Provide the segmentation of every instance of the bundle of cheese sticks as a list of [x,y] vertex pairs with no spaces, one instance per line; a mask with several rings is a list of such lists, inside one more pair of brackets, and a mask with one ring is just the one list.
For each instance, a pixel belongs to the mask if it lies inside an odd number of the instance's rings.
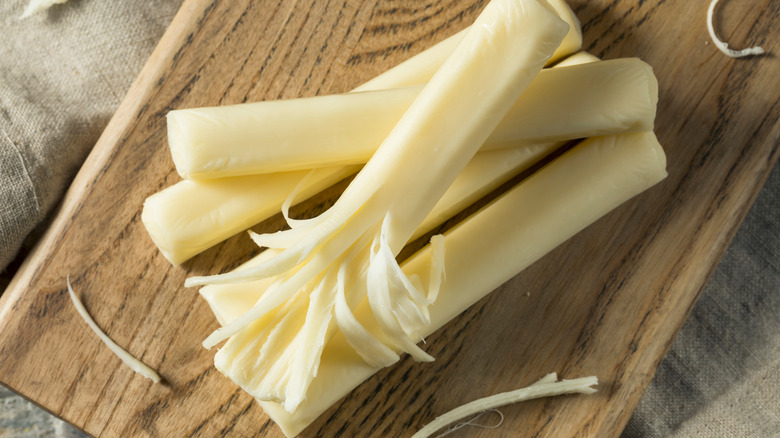
[[[222,326],[203,342],[207,349],[226,341],[215,355],[215,367],[256,398],[287,436],[294,436],[339,399],[383,367],[393,365],[404,352],[421,362],[434,360],[416,343],[595,220],[666,177],[665,155],[652,132],[659,90],[650,65],[633,58],[603,61],[580,51],[582,36],[578,20],[563,0],[491,0],[473,25],[346,94],[208,108],[174,110],[168,114],[168,138],[174,163],[184,180],[146,199],[142,218],[152,239],[170,263],[179,263],[281,211],[291,229],[269,234],[249,234],[264,251],[231,273],[187,279],[187,286],[198,286]],[[395,258],[408,242],[424,234],[571,141],[585,139],[451,229],[399,265]],[[357,171],[355,178],[332,207],[315,218],[292,219],[287,212],[295,200],[308,198]]]

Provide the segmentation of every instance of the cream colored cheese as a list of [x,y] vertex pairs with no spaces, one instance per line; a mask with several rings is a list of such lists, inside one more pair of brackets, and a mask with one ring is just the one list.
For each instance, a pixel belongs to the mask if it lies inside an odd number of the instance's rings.
[[[150,236],[161,252],[173,264],[179,264],[218,243],[278,213],[284,200],[307,173],[305,170],[279,173],[197,181],[182,181],[147,198],[143,209],[142,220]],[[421,236],[494,189],[513,176],[528,168],[561,145],[557,143],[484,152],[478,153],[456,179],[412,238]],[[298,199],[304,199],[358,171],[358,166],[320,168],[306,183]]]
[[[430,308],[431,323],[424,335],[429,334],[557,246],[619,205],[666,177],[666,160],[662,149],[651,132],[588,139],[569,151],[447,233],[445,263],[447,277],[436,301]],[[309,387],[306,400],[291,414],[277,403],[260,401],[261,405],[287,436],[295,436],[333,404],[378,370],[364,362],[340,333],[336,333],[324,348],[318,374]],[[263,292],[262,287],[252,288],[247,283],[244,294],[213,293],[209,302],[216,314],[222,314],[226,323],[250,308]],[[426,282],[430,263],[430,249],[425,248],[407,261],[402,268],[409,275],[417,275]],[[373,331],[378,329],[366,302],[354,311],[360,322]],[[224,285],[222,291],[239,286]],[[210,286],[201,290],[207,291],[218,286]]]
[[[413,355],[418,360],[433,360],[408,337],[429,324],[426,307],[435,291],[420,292],[395,262],[395,257],[440,198],[484,142],[504,114],[537,74],[565,35],[569,26],[535,0],[494,0],[487,5],[454,52],[430,80],[363,169],[358,174],[333,207],[321,215],[277,234],[252,237],[258,245],[286,248],[280,255],[250,269],[206,277],[190,277],[184,284],[190,286],[247,281],[277,275],[280,279],[262,295],[252,309],[206,338],[203,346],[210,347],[225,339],[231,338],[216,356],[215,365],[224,372],[244,370],[234,377],[244,381],[244,389],[257,398],[278,401],[291,413],[306,399],[306,390],[318,370],[320,354],[332,316],[330,308],[308,303],[322,302],[326,306],[334,306],[335,277],[346,265],[355,272],[366,272],[366,296],[382,334],[375,339]],[[248,361],[243,358],[258,345],[256,339],[261,339],[260,355],[268,360]],[[365,344],[347,336],[353,347],[362,352]],[[246,344],[249,350],[237,349],[235,355],[221,353]],[[256,334],[257,323],[266,320]],[[437,284],[432,279],[421,284]],[[346,286],[351,289],[352,276]]]
[[[186,179],[203,179],[340,165],[366,163],[422,90],[422,85],[406,88],[205,108],[171,111],[168,115],[169,144],[178,171]],[[486,150],[562,141],[601,135],[652,130],[658,93],[656,81],[650,66],[635,57],[545,70],[536,77],[504,117],[482,147]]]
[[588,63],[600,61],[600,58],[590,53],[585,51],[581,51],[573,54],[563,59],[554,65],[554,67],[563,67]]
[[88,312],[72,288],[68,275],[66,281],[67,289],[72,302],[78,313],[103,343],[126,365],[135,372],[140,374],[156,383],[161,383],[161,378],[157,372],[132,355],[113,341],[97,324]]
[[[379,101],[368,99],[368,107],[362,105],[349,112],[350,107],[341,108],[343,99],[338,96],[325,96],[317,100],[304,100],[305,105],[278,100],[273,107],[251,104],[172,111],[168,116],[169,143],[176,167],[182,177],[192,179],[213,178],[289,170],[305,169],[329,165],[365,163],[418,93],[399,93],[398,95],[378,94]],[[411,86],[418,86],[428,81],[462,40],[468,28],[413,57],[364,84],[352,91],[372,91]],[[552,63],[579,50],[582,42],[581,26],[575,14],[564,0],[549,0],[545,3],[570,27],[566,35],[546,64]],[[301,151],[294,149],[302,145],[316,145],[304,161],[308,163],[289,164],[283,157],[259,156],[259,161],[243,156],[240,150],[253,150],[258,145],[272,144],[272,150],[281,152],[291,149],[290,153],[301,159]],[[354,146],[362,143],[371,144],[370,150],[355,151]],[[309,115],[309,106],[314,106],[314,114],[304,120],[298,118],[299,114]],[[350,130],[369,135],[369,139],[361,138]],[[260,139],[255,136],[259,127],[263,127]],[[333,128],[333,132],[321,132],[321,128]],[[254,109],[268,107],[268,111]]]
[[[182,181],[147,198],[143,207],[142,220],[150,236],[165,257],[173,264],[178,264],[222,241],[278,213],[283,202],[308,171],[298,171],[199,181]],[[360,166],[319,168],[309,178],[299,194],[304,199],[356,172]]]
[[[174,264],[178,264],[245,229],[279,212],[285,196],[293,191],[306,172],[297,171],[282,173],[199,181],[183,181],[152,196],[145,202],[142,219],[153,240],[166,258]],[[507,148],[503,150],[478,153],[453,183],[413,237],[419,237],[503,183],[516,174],[526,169],[561,145],[554,143]],[[331,184],[357,171],[357,166],[318,169],[305,184],[299,198],[305,198],[326,188]],[[565,60],[566,65],[598,61],[595,56],[577,54]]]

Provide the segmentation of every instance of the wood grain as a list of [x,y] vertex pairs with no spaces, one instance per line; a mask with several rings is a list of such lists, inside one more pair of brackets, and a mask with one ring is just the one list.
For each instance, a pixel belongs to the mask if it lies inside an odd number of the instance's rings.
[[[474,0],[254,1],[187,0],[182,7],[71,186],[56,219],[0,299],[0,382],[95,436],[282,436],[254,401],[212,368],[212,354],[199,344],[218,325],[195,291],[181,287],[186,276],[228,270],[255,252],[247,238],[239,235],[174,269],[156,250],[139,220],[143,199],[178,180],[166,147],[164,114],[171,109],[343,92],[468,25],[486,3]],[[592,225],[430,337],[426,348],[438,361],[423,366],[408,359],[376,375],[319,418],[302,436],[407,436],[438,415],[471,399],[529,384],[547,372],[557,371],[563,378],[597,374],[601,391],[590,397],[561,397],[502,408],[506,421],[498,431],[468,430],[469,436],[618,436],[778,156],[780,102],[777,55],[743,60],[728,59],[709,44],[704,23],[706,0],[571,0],[583,24],[586,48],[604,58],[638,56],[654,66],[661,87],[656,131],[667,152],[670,178]],[[762,0],[743,7],[742,2],[724,2],[717,30],[734,46],[761,44],[771,53],[778,53],[780,3]],[[164,385],[155,385],[123,366],[84,325],[68,301],[64,278],[68,274],[98,324],[118,343],[163,374]],[[333,189],[301,209],[313,215],[338,193]],[[254,228],[258,231],[278,229],[283,223],[277,216]]]

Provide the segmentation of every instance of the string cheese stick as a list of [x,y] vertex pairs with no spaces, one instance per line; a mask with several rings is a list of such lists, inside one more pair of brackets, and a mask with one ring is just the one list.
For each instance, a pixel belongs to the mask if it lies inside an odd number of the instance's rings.
[[[284,201],[307,171],[290,172],[196,181],[182,181],[147,198],[143,207],[142,220],[150,236],[161,252],[173,264],[179,264],[218,243],[278,213]],[[514,175],[528,168],[560,146],[556,143],[479,153],[475,156],[418,229],[413,238],[419,237],[502,184]],[[358,166],[339,166],[318,169],[303,185],[299,198],[304,200],[359,170]]]
[[[277,275],[281,276],[247,313],[213,333],[203,343],[207,348],[231,337],[253,343],[258,337],[248,338],[242,331],[252,331],[255,322],[273,314],[280,305],[287,309],[273,326],[263,326],[260,341],[264,351],[269,344],[283,346],[273,363],[261,362],[252,365],[252,395],[281,402],[290,413],[305,400],[307,389],[318,369],[321,350],[327,338],[332,317],[341,330],[348,321],[330,311],[338,300],[331,282],[337,277],[338,290],[350,289],[355,277],[343,277],[344,268],[365,275],[365,294],[381,328],[382,338],[351,337],[350,341],[360,352],[384,344],[399,348],[421,361],[433,360],[408,338],[428,324],[427,307],[435,297],[441,271],[430,276],[426,293],[417,288],[415,279],[406,277],[394,258],[510,107],[540,70],[566,33],[569,27],[545,6],[534,0],[493,0],[482,12],[453,54],[436,73],[380,147],[338,200],[327,212],[288,231],[252,237],[261,246],[287,248],[276,257],[251,269],[207,277],[191,277],[184,284],[188,286],[246,281]],[[328,303],[327,307],[311,306],[305,314],[299,314],[299,301]],[[281,337],[289,337],[290,342],[276,342]],[[391,353],[382,362],[396,356]]]
[[[168,115],[169,144],[178,172],[187,179],[203,179],[340,165],[365,163],[373,154],[421,91],[423,86],[405,88],[205,108],[171,111]],[[481,151],[571,140],[586,137],[652,130],[657,100],[657,83],[650,66],[635,57],[544,70],[533,80],[526,91],[514,104],[482,146]]]
[[[142,220],[150,236],[163,255],[173,264],[179,264],[218,243],[278,213],[284,201],[308,171],[297,171],[199,181],[182,181],[147,198],[143,206]],[[313,195],[358,171],[360,166],[339,166],[317,169],[308,179],[298,195],[304,199]]]
[[[210,247],[278,212],[283,194],[291,192],[297,182],[289,182],[286,175],[271,175],[262,177],[225,180],[202,183],[183,182],[150,197],[145,204],[143,220],[154,242],[169,261],[174,264],[179,264]],[[427,82],[453,50],[465,34],[464,30],[396,66],[352,91],[366,91],[400,87]],[[550,5],[571,28],[552,57],[551,61],[575,52],[581,47],[582,39],[580,22],[564,0],[549,0]],[[310,180],[301,197],[305,198],[306,190],[320,191],[358,170],[352,166],[324,171],[332,176],[318,182],[316,177]],[[244,204],[230,199],[241,199],[251,195],[257,201],[252,204]],[[491,184],[495,186],[500,185],[506,176],[496,172],[497,178]],[[520,170],[534,163],[522,164],[514,161],[516,169]],[[459,202],[469,203],[474,201],[461,197],[456,197]],[[445,214],[446,208],[440,208],[438,214]],[[204,190],[212,195],[203,195]],[[517,154],[506,155],[517,158]]]
[[[590,184],[583,192],[597,192],[600,184],[608,185],[611,178],[616,178],[635,168],[637,181],[629,185],[630,193],[639,193],[665,177],[665,157],[652,132],[627,135],[609,136],[589,139],[574,148],[577,149],[588,148],[589,154],[581,153],[573,157],[570,151],[531,177],[537,180],[548,180],[552,178],[550,168],[558,169],[558,174],[564,174],[566,169],[572,169],[595,161],[600,149],[609,163],[622,163],[620,155],[615,149],[626,147],[628,158],[623,158],[625,168],[617,176],[609,175],[605,176],[605,180]],[[200,293],[210,306],[220,324],[224,325],[232,321],[248,310],[265,291],[273,279],[262,279],[251,282],[204,286],[200,289]],[[497,206],[492,208],[492,213],[486,213],[487,206],[473,216],[465,219],[464,223],[482,218],[484,230],[491,228],[490,221],[501,223],[515,219],[514,215],[502,219]],[[246,269],[263,262],[278,254],[280,250],[268,249],[237,268]],[[528,191],[528,181],[525,181],[502,196],[501,204],[508,206],[509,193]],[[425,259],[424,255],[415,255],[404,263],[403,269],[408,272],[411,260]],[[580,180],[564,176],[561,184],[578,185]],[[496,245],[510,245],[516,240],[511,237],[505,240],[497,240]],[[446,233],[448,247],[454,244],[451,237],[454,229]],[[428,259],[417,263],[418,270],[431,263]],[[544,201],[532,193],[525,195],[539,203]],[[483,256],[472,251],[468,257],[478,258]],[[597,166],[592,169],[593,173],[601,172],[601,166]],[[468,242],[476,242],[480,237],[472,236]],[[530,226],[533,222],[528,222],[517,227]],[[621,203],[630,198],[616,198]],[[483,229],[475,229],[473,233],[481,233]],[[542,218],[534,218],[541,223],[546,219]],[[566,207],[562,205],[557,208],[563,211]],[[421,272],[411,272],[410,275],[420,274]],[[553,193],[551,199],[559,199]],[[537,191],[542,183],[535,185]],[[479,247],[490,247],[480,243]],[[609,198],[609,190],[604,194]],[[468,243],[463,243],[463,248],[467,247]]]
[[[278,213],[287,194],[291,193],[305,172],[289,172],[198,181],[182,181],[149,197],[144,205],[142,219],[152,239],[166,258],[173,264],[179,264],[210,247]],[[559,147],[561,143],[511,147],[504,150],[478,153],[448,190],[412,238],[420,236],[505,182],[512,176],[526,169]],[[358,168],[353,165],[318,169],[305,183],[298,198],[303,199],[356,172]],[[568,58],[555,67],[597,61],[597,56],[580,54]],[[648,111],[648,119],[643,123],[652,124]]]
[[[559,146],[558,144],[551,144],[526,149],[522,148],[485,152],[477,154],[453,183],[412,237],[414,239],[426,233],[496,188],[512,176],[527,168]],[[271,285],[276,278],[266,278],[252,282],[221,285],[207,285],[200,289],[200,294],[211,306],[218,321],[223,325],[247,311]],[[279,254],[280,250],[269,248],[237,268],[237,270],[247,269],[262,263]],[[160,201],[160,205],[166,205],[164,201]]]
[[[262,139],[253,138],[246,126],[256,126],[264,121],[263,114],[253,116],[251,111],[235,109],[243,106],[227,106],[213,114],[207,109],[179,110],[168,113],[169,144],[177,169],[184,178],[195,179],[212,178],[317,167],[323,167],[325,163],[320,163],[315,166],[285,166],[283,162],[276,165],[267,160],[265,170],[255,171],[247,170],[209,173],[188,170],[198,164],[188,162],[192,160],[190,148],[195,148],[206,155],[200,158],[206,161],[210,155],[215,159],[206,168],[224,166],[236,168],[242,159],[227,146],[246,144],[252,147],[265,144]],[[366,141],[347,135],[339,129],[361,129],[365,132],[370,132],[358,122],[373,113],[392,114],[394,101],[397,117],[388,117],[385,122],[376,122],[372,129],[379,126],[384,135],[373,135],[373,150],[381,142],[409,104],[398,106],[398,97],[385,96],[378,108],[362,108],[357,117],[344,115],[338,125],[328,124],[324,118],[311,117],[306,122],[307,130],[302,130],[288,119],[268,125],[280,127],[295,125],[292,130],[284,133],[274,131],[264,139],[278,140],[279,144],[273,143],[273,149],[288,148],[297,143],[290,134],[311,131],[313,126],[336,127],[335,137],[326,133],[308,139],[321,152],[327,149],[334,154],[320,153],[334,164],[347,164],[337,158],[345,152],[333,147],[328,147],[326,142],[336,142],[339,137],[348,140],[341,147]],[[396,66],[352,91],[373,91],[424,84],[428,81],[462,40],[467,29],[460,32]],[[581,26],[575,14],[564,0],[549,0],[548,3],[560,18],[569,25],[569,30],[560,45],[550,59],[547,64],[574,53],[581,48],[582,40]],[[207,150],[213,145],[230,156],[212,156]],[[325,113],[333,116],[333,105],[329,102],[323,102]],[[349,159],[350,164],[364,163],[370,154],[361,160]],[[302,110],[298,107],[292,106],[292,115]],[[270,111],[271,117],[280,117],[275,111]],[[316,163],[316,157],[308,160]],[[281,104],[284,109],[289,105]]]
[[[526,149],[520,148],[479,153],[474,158],[453,183],[412,237],[413,240],[428,232],[505,182],[512,176],[527,168],[561,145],[555,144]],[[223,325],[233,320],[248,310],[271,285],[276,278],[265,278],[253,282],[203,286],[200,290],[200,294],[210,305],[218,321]],[[237,268],[237,270],[246,269],[264,262],[279,254],[280,250],[269,248]],[[173,205],[181,207],[186,202],[177,202]],[[166,205],[164,201],[160,201],[160,205]],[[194,195],[191,200],[197,199]]]
[[[440,42],[428,49],[416,55],[358,87],[352,91],[369,91],[403,87],[422,84],[428,81],[451,53],[452,53],[463,38],[467,29],[465,29]],[[568,32],[559,46],[550,58],[547,63],[547,66],[566,56],[579,50],[582,45],[582,34],[580,22],[565,0],[547,0],[547,2],[554,10],[570,27]]]
[[[648,132],[590,139],[578,145],[471,217],[446,233],[447,251],[445,257],[447,279],[430,309],[431,324],[421,334],[427,336],[477,301],[581,230],[629,199],[665,178],[665,156],[654,135]],[[349,344],[343,334],[337,332],[324,348],[317,375],[309,386],[306,399],[292,414],[275,402],[259,401],[262,407],[288,437],[295,436],[332,405],[380,369],[366,363]],[[249,293],[230,295],[215,294],[209,302],[217,314],[225,314],[227,323],[243,312],[229,309],[250,308],[259,297]],[[404,263],[403,270],[408,275],[419,275],[422,281],[427,280],[431,258],[431,248],[425,248]],[[371,331],[377,330],[369,306],[364,301],[355,311],[355,316]],[[224,365],[235,352],[230,340],[218,354],[217,360]],[[248,380],[241,370],[237,369],[228,375],[240,386]]]

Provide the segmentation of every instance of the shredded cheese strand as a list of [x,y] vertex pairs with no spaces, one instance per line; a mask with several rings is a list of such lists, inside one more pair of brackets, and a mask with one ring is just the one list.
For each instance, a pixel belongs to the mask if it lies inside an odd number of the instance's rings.
[[[383,333],[387,334],[392,347],[398,350],[402,350],[408,353],[416,360],[422,362],[430,362],[435,359],[420,348],[408,337],[408,333],[404,330],[404,326],[412,326],[413,322],[412,315],[403,315],[401,306],[408,304],[411,308],[413,305],[410,299],[396,290],[391,290],[388,277],[386,256],[380,251],[381,241],[383,237],[380,233],[373,242],[367,272],[367,296],[371,310]],[[413,310],[419,310],[415,306]]]
[[[436,436],[436,438],[440,438],[453,433],[460,429],[468,426],[489,429],[495,429],[501,426],[504,420],[504,416],[502,412],[497,409],[487,409],[475,415],[476,416],[465,422],[459,423],[449,428],[444,432]],[[494,412],[499,415],[500,419],[495,425],[486,426],[486,425],[475,423],[475,421],[487,412]],[[557,380],[557,375],[555,372],[548,374],[530,386],[533,386],[548,383],[555,383]]]
[[[490,409],[481,412],[474,417],[469,420],[465,422],[459,423],[451,427],[446,431],[436,436],[436,438],[440,438],[451,434],[465,427],[474,427],[484,429],[495,429],[501,426],[504,420],[504,416],[502,412],[496,409]],[[481,424],[475,422],[482,416],[490,412],[494,413],[499,416],[499,420],[496,424],[490,425]]]
[[399,355],[372,334],[360,323],[352,312],[352,307],[358,303],[350,304],[346,292],[348,278],[350,282],[349,287],[352,301],[357,302],[366,295],[367,285],[366,272],[360,273],[353,263],[356,258],[362,256],[362,249],[366,243],[362,241],[357,244],[340,265],[337,276],[337,293],[334,308],[334,315],[337,326],[353,349],[370,365],[381,368],[388,366],[399,360]]
[[[452,410],[437,418],[413,435],[412,438],[425,438],[429,437],[438,430],[447,425],[479,412],[522,401],[551,396],[575,393],[588,394],[596,392],[592,386],[597,385],[599,380],[594,376],[583,378],[550,382],[538,382],[525,388],[498,394],[473,401]],[[548,379],[550,375],[544,378]]]
[[713,25],[713,19],[715,7],[719,0],[712,0],[709,6],[707,14],[707,24],[709,33],[711,38],[718,49],[729,57],[736,58],[761,55],[765,53],[763,48],[759,46],[752,47],[740,50],[736,50],[730,49],[727,43],[719,39],[716,34]]
[[[386,367],[399,360],[399,355],[372,335],[356,318],[347,302],[346,295],[346,287],[348,263],[343,263],[338,272],[338,288],[334,310],[336,323],[348,343],[369,365],[380,368]],[[350,286],[360,286],[360,282]],[[365,276],[360,279],[365,280]]]
[[317,169],[311,169],[299,182],[288,196],[283,203],[281,208],[284,219],[290,228],[295,228],[310,221],[312,219],[291,219],[289,216],[289,210],[298,194],[305,188],[308,182],[315,173]]
[[[233,335],[277,306],[307,284],[312,276],[320,273],[352,246],[352,242],[358,239],[368,226],[360,221],[356,225],[353,221],[354,226],[345,231],[346,239],[328,241],[307,263],[284,280],[279,282],[277,288],[270,288],[251,309],[235,320],[212,333],[203,343],[205,348],[210,348],[215,345]],[[272,259],[252,268],[211,277],[199,277],[203,278],[214,278],[241,274],[249,271],[248,279],[253,280],[258,278],[250,276],[264,267],[273,265],[279,258],[283,258],[291,249],[288,249]],[[199,278],[192,276],[188,281]],[[304,227],[293,230],[287,231],[297,231]]]
[[135,372],[140,374],[156,383],[160,383],[161,379],[158,373],[133,356],[117,344],[104,333],[97,325],[76,295],[70,283],[68,274],[66,281],[69,295],[78,313],[106,346],[123,362]]

